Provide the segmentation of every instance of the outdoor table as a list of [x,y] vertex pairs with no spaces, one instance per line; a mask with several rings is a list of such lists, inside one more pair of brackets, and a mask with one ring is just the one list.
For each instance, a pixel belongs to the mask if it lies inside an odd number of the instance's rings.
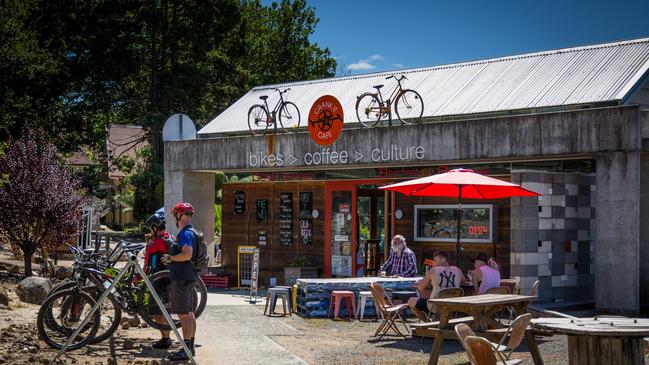
[[[449,315],[454,312],[464,313],[473,317],[473,321],[469,324],[476,334],[485,334],[486,330],[501,328],[504,327],[492,318],[494,314],[502,310],[506,307],[513,307],[517,313],[525,313],[527,306],[537,297],[511,294],[483,294],[485,295],[466,296],[453,298],[433,299],[427,300],[431,303],[435,304],[439,318],[439,324],[435,333],[435,338],[429,360],[429,364],[436,364],[445,338],[456,339],[455,333],[449,324]],[[536,365],[543,364],[542,360],[532,334],[526,330],[526,340],[534,361]]]
[[532,320],[532,328],[550,331],[557,334],[567,334],[568,340],[569,364],[574,365],[595,365],[614,364],[637,365],[644,364],[644,342],[643,338],[649,336],[649,319],[640,319],[598,316],[593,318],[541,318]]

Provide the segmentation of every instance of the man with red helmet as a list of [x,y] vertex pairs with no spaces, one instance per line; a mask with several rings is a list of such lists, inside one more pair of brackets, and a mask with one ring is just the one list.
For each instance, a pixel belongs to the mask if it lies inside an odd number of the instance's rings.
[[[196,275],[191,261],[193,253],[193,246],[196,239],[191,223],[191,219],[194,212],[194,207],[190,203],[182,202],[175,205],[171,212],[175,219],[176,225],[180,229],[175,242],[171,247],[168,255],[163,256],[162,262],[169,266],[171,283],[171,296],[172,312],[177,314],[181,322],[184,342],[194,356],[195,352],[194,347],[194,340],[196,328],[196,321],[193,311],[195,307],[195,295]],[[176,361],[189,360],[182,349],[168,356],[169,360]]]

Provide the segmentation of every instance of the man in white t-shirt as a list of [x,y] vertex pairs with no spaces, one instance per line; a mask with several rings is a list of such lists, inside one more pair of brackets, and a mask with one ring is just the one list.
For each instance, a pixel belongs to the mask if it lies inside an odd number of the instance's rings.
[[[449,254],[445,251],[436,251],[434,255],[435,266],[426,272],[425,276],[417,284],[417,288],[421,296],[410,298],[408,302],[409,307],[418,318],[423,321],[427,321],[426,313],[435,312],[434,308],[428,305],[427,299],[432,298],[437,298],[441,290],[447,288],[457,288],[466,283],[463,273],[458,267],[449,265]],[[432,285],[433,289],[429,296],[425,294],[428,284]]]

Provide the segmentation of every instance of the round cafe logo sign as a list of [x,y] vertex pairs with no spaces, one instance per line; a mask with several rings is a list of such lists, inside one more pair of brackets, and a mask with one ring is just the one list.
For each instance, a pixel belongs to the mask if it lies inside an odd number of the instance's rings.
[[308,115],[308,128],[311,137],[318,145],[325,146],[332,144],[338,138],[342,131],[343,127],[344,116],[343,109],[339,101],[334,97],[330,95],[326,95],[317,99],[313,104]]

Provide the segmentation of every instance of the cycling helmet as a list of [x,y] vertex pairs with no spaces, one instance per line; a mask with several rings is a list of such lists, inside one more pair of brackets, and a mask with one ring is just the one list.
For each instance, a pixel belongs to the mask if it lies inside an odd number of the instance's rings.
[[144,222],[144,226],[145,226],[151,229],[151,228],[155,227],[159,228],[164,226],[165,224],[165,219],[164,214],[153,214]]
[[184,202],[180,202],[175,205],[171,212],[173,216],[177,218],[177,220],[179,216],[181,216],[187,212],[189,212],[192,214],[194,213],[194,209],[192,205],[189,203]]

